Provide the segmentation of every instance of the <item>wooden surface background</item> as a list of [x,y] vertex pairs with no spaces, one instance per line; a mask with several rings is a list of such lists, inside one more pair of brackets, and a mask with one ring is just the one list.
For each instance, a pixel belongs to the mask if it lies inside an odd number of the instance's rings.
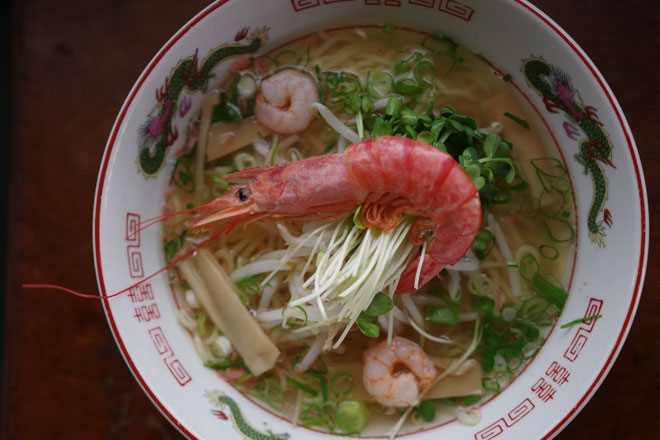
[[[108,135],[122,102],[140,73],[164,42],[208,2],[196,1],[28,0],[14,3],[12,20],[11,171],[7,280],[1,439],[177,439],[181,436],[156,410],[133,378],[114,343],[99,302],[46,291],[22,291],[19,286],[22,282],[48,282],[72,287],[85,292],[96,292],[91,240],[92,208],[97,172]],[[617,97],[632,128],[647,176],[651,223],[658,218],[658,185],[653,183],[660,163],[658,139],[659,5],[653,0],[532,0],[576,40],[600,69]],[[637,318],[619,358],[595,397],[558,438],[637,439],[656,438],[659,423],[660,355],[655,345],[660,330],[657,262],[651,257]],[[652,224],[650,240],[652,257],[660,239]]]

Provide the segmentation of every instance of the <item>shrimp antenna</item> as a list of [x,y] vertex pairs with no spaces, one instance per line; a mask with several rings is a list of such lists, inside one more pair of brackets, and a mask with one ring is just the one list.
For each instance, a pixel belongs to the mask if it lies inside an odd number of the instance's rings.
[[[200,206],[195,207],[172,212],[153,217],[145,220],[139,223],[139,228],[135,231],[131,234],[136,234],[156,224],[161,223],[166,220],[175,216],[182,214],[194,212],[206,209],[212,207],[211,203]],[[174,226],[180,225],[181,223],[185,222],[185,218],[182,222],[177,222]]]
[[79,297],[89,299],[109,299],[120,295],[130,290],[151,279],[157,275],[170,268],[192,255],[199,249],[206,245],[223,233],[227,232],[227,228],[223,227],[212,234],[196,245],[188,249],[162,268],[143,279],[119,291],[109,295],[99,295],[82,293],[62,286],[51,284],[24,284],[20,287],[27,289],[45,289],[61,291]]

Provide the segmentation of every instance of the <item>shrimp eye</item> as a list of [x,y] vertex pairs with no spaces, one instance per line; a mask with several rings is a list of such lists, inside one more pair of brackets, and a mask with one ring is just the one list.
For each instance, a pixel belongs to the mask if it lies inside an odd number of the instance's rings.
[[238,190],[237,195],[240,201],[243,202],[247,201],[249,196],[248,189],[245,187],[243,187]]

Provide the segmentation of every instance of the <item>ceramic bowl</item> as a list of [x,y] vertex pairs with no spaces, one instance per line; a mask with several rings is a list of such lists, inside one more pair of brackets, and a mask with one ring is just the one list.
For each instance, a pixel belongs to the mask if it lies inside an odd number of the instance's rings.
[[[172,148],[138,149],[138,132],[167,94],[171,100],[172,126],[162,142],[172,144],[182,142],[189,119],[200,110],[202,91],[175,90],[177,69],[189,69],[218,83],[231,64],[221,57],[206,70],[201,67],[209,53],[223,47],[230,53],[263,53],[297,37],[320,30],[352,25],[395,25],[448,36],[484,56],[503,74],[508,73],[520,98],[529,104],[547,129],[568,170],[576,206],[576,256],[570,280],[570,295],[559,325],[584,316],[603,315],[599,318],[562,330],[557,325],[536,357],[504,391],[481,406],[482,419],[475,427],[452,422],[419,430],[405,437],[417,440],[439,438],[487,440],[551,438],[559,432],[589,400],[611,367],[628,332],[638,303],[645,270],[648,243],[647,202],[641,166],[630,129],[614,96],[597,69],[575,42],[547,16],[523,0],[460,1],[456,0],[234,0],[214,2],[181,28],[151,60],[127,97],[109,137],[98,180],[94,221],[95,261],[100,291],[105,296],[143,280],[127,293],[103,301],[110,328],[129,367],[154,404],[185,436],[195,439],[287,438],[326,439],[330,434],[297,427],[232,388],[199,361],[189,335],[177,322],[177,305],[164,273],[149,277],[164,265],[159,228],[138,231],[140,221],[162,213],[163,195],[174,163],[169,158]],[[221,406],[207,397],[214,391],[228,397]]]

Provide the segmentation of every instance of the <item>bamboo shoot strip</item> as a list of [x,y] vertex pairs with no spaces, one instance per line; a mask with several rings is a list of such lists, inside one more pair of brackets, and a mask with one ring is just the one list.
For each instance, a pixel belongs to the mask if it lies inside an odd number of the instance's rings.
[[194,259],[197,267],[193,274],[192,279],[196,276],[204,288],[198,289],[189,275],[190,269],[186,267],[187,260],[182,263],[182,271],[184,276],[198,296],[213,322],[231,342],[234,347],[252,373],[257,376],[271,369],[274,365],[280,353],[277,347],[263,331],[252,315],[243,304],[235,290],[234,285],[220,264],[216,261],[208,250],[200,249]]
[[204,171],[204,165],[206,154],[206,147],[213,108],[220,103],[220,98],[218,93],[213,93],[204,98],[202,103],[201,118],[197,143],[197,149],[195,169],[195,190],[196,202],[198,205],[201,201]]
[[211,161],[234,152],[248,145],[262,137],[271,134],[271,130],[259,123],[255,117],[249,117],[241,120],[238,124],[233,122],[218,122],[210,126],[208,133],[208,142],[206,146],[207,156],[207,161]]
[[435,399],[466,396],[471,395],[483,395],[482,380],[484,376],[481,366],[477,361],[469,358],[461,368],[450,375],[440,380],[425,393],[425,399]]

